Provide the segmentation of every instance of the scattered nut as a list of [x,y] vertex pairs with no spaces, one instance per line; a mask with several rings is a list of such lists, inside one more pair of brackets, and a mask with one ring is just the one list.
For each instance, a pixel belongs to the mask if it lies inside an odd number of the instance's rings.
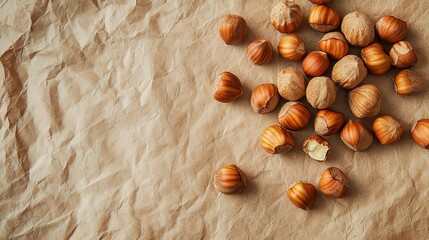
[[287,67],[282,69],[278,76],[278,80],[277,83],[279,91],[280,96],[287,100],[298,100],[305,96],[305,91],[306,87],[304,75],[298,68],[292,67]]
[[237,44],[241,42],[246,38],[247,32],[247,24],[245,20],[241,16],[230,14],[228,14],[222,18],[219,29],[219,33],[223,41],[227,44]]
[[373,137],[369,131],[360,123],[350,120],[349,120],[342,130],[340,136],[342,140],[348,148],[352,149],[354,151],[360,152],[364,151],[369,148],[373,141]]
[[291,133],[285,130],[281,127],[277,125],[272,125],[264,130],[262,135],[261,138],[261,143],[264,149],[269,153],[273,154],[290,151],[291,149],[295,147],[295,140]]
[[373,130],[378,140],[382,145],[391,144],[395,144],[399,142],[405,133],[404,128],[401,123],[396,120],[392,117],[387,115],[383,115],[379,117],[373,122]]
[[306,48],[305,43],[299,36],[292,34],[290,34],[286,36],[281,38],[278,45],[278,51],[281,56],[286,59],[293,61],[298,61],[302,59],[306,52]]
[[261,65],[266,64],[270,62],[273,56],[273,49],[272,45],[268,40],[260,39],[256,39],[249,44],[247,48],[247,54],[252,63],[256,65]]
[[352,112],[356,117],[361,118],[365,118],[372,117],[380,113],[381,107],[381,94],[379,90],[375,85],[371,84],[364,84],[350,91],[348,96],[348,100],[350,108]]
[[293,32],[299,29],[301,25],[302,19],[302,11],[298,4],[297,4],[292,1],[288,0],[283,1],[278,3],[273,7],[270,15],[270,19],[272,24],[279,32],[284,33],[288,33]]
[[319,51],[312,51],[305,57],[302,63],[302,67],[305,74],[310,77],[314,77],[323,75],[328,69],[330,64],[328,56],[325,52]]
[[381,44],[379,43],[374,43],[362,49],[361,52],[362,58],[364,62],[370,73],[374,74],[375,75],[380,75],[384,74],[388,72],[391,66],[391,62],[389,56],[385,53]]
[[304,182],[299,182],[294,184],[289,188],[287,192],[287,196],[292,203],[296,206],[304,210],[308,211],[311,209],[315,202],[316,198],[316,189],[312,184]]
[[246,176],[242,170],[235,165],[227,165],[217,170],[214,176],[214,187],[220,192],[226,194],[234,194],[239,193],[243,191],[247,185],[247,180]]
[[349,49],[349,45],[343,34],[339,32],[332,32],[325,34],[323,37],[319,42],[319,48],[324,52],[328,54],[331,58],[335,60],[339,60],[344,57],[348,53]]
[[429,149],[429,119],[423,119],[419,120],[413,125],[411,129],[411,133],[412,137],[417,144],[426,149]]
[[311,114],[308,108],[303,105],[302,103],[294,101],[289,101],[284,104],[281,109],[278,115],[278,120],[281,126],[282,126],[287,129],[292,131],[296,131],[300,130],[304,128],[308,125],[310,118]]
[[347,178],[341,170],[335,167],[330,167],[325,170],[322,174],[319,183],[319,188],[322,193],[327,196],[333,198],[340,198],[345,196],[349,191],[349,183]]
[[348,14],[344,17],[342,22],[341,29],[349,43],[354,46],[367,46],[373,41],[375,36],[374,25],[368,17],[362,13],[356,11]]
[[311,27],[315,30],[321,32],[329,32],[339,27],[341,19],[339,13],[334,9],[328,6],[324,5],[316,5],[311,11],[309,15],[308,22]]
[[322,76],[320,77],[316,77],[311,79],[308,84],[306,91],[306,96],[307,100],[313,108],[318,109],[324,109],[329,107],[335,102],[336,98],[336,93],[335,84],[332,80],[327,77]]
[[328,152],[329,152],[330,148],[328,141],[322,137],[318,135],[315,135],[308,138],[303,142],[303,146],[302,147],[304,152],[308,154],[312,159],[319,161],[326,161]]
[[392,64],[393,65],[398,68],[407,68],[413,66],[417,63],[418,59],[418,57],[417,53],[411,44],[407,41],[401,41],[396,43],[392,46],[392,47],[389,53]]
[[219,80],[219,84],[218,89],[215,93],[214,95],[214,99],[220,102],[225,103],[232,102],[243,94],[241,83],[239,79],[233,74],[229,72],[224,72],[220,75]]
[[325,109],[317,112],[314,122],[315,130],[316,133],[324,136],[328,136],[337,133],[343,125],[345,121],[345,115],[342,113],[330,110]]
[[364,79],[367,75],[367,70],[364,64],[361,59],[357,56],[353,55],[347,55],[337,62],[334,66],[332,72],[332,80],[336,83],[341,87],[347,89],[352,89],[359,85]]
[[376,24],[376,30],[381,39],[388,42],[393,43],[397,42],[403,39],[404,39],[407,34],[407,23],[393,16],[383,16]]
[[259,85],[253,89],[251,97],[251,107],[253,111],[263,114],[268,113],[275,109],[278,103],[280,98],[277,89],[276,85],[268,83],[264,84]]
[[395,90],[398,94],[403,95],[408,95],[415,94],[419,92],[423,89],[423,81],[421,77],[414,71],[406,69],[400,72],[395,76],[394,81]]

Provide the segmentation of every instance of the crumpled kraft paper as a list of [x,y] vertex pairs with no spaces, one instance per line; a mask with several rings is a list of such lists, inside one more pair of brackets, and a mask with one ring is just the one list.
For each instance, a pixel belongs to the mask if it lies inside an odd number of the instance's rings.
[[[409,30],[408,39],[418,51],[420,58],[414,69],[423,76],[426,86],[422,93],[407,97],[396,95],[391,79],[399,71],[393,69],[384,76],[368,76],[364,82],[376,84],[382,91],[382,113],[391,115],[400,120],[407,129],[407,134],[397,146],[382,146],[376,142],[365,152],[358,153],[348,150],[337,135],[327,137],[332,147],[328,161],[321,163],[311,160],[300,148],[301,141],[314,133],[311,125],[303,131],[294,133],[298,145],[292,152],[272,156],[261,149],[259,138],[264,128],[277,123],[277,113],[284,101],[271,114],[261,115],[252,112],[249,102],[252,87],[262,83],[276,83],[278,71],[286,66],[300,66],[280,58],[276,52],[274,60],[266,66],[254,66],[246,57],[246,46],[254,38],[269,39],[275,47],[283,35],[275,30],[269,21],[270,9],[277,1],[176,1],[26,0],[14,1],[2,0],[0,4],[0,162],[0,239],[429,239],[429,151],[414,144],[408,130],[417,119],[429,118],[428,45],[429,2],[425,0],[408,1],[332,0],[332,5],[342,16],[356,10],[366,13],[374,23],[385,14],[393,14],[408,22]],[[286,189],[296,181],[303,180],[317,185],[321,173],[332,165],[343,170],[351,182],[351,195],[337,200],[326,198],[319,191],[314,209],[307,213],[293,206],[285,196]],[[226,164],[236,164],[247,174],[250,184],[243,194],[232,196],[223,195],[214,190],[212,177],[215,170]],[[239,14],[246,19],[250,30],[245,42],[236,46],[226,46],[217,33],[219,19],[226,13]],[[233,103],[222,104],[213,100],[212,95],[217,87],[217,76],[224,71],[231,71],[240,78],[244,87],[244,95]],[[297,34],[305,40],[308,51],[318,49],[317,42],[324,34],[312,31],[305,20]],[[338,98],[332,108],[354,119],[347,105],[347,91],[338,88]],[[307,18],[312,6],[308,0],[297,0]],[[365,126],[371,128],[372,118],[363,121]],[[360,49],[353,47],[350,53],[359,54]]]

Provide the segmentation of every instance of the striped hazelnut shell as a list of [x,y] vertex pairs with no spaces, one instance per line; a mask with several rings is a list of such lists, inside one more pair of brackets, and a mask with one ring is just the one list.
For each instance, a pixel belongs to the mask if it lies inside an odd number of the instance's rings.
[[397,67],[398,68],[408,68],[413,66],[417,63],[418,59],[418,56],[416,51],[413,47],[410,42],[406,41],[401,41],[394,44],[393,45],[389,53],[390,58],[393,66]]
[[347,124],[345,125],[341,131],[340,137],[346,146],[354,151],[359,152],[360,152],[364,151],[370,147],[373,141],[373,137],[371,134],[361,123],[353,121],[354,120],[349,120]]
[[308,22],[311,27],[315,30],[321,32],[329,32],[339,27],[341,21],[339,13],[334,9],[328,6],[324,5],[316,5],[311,11],[309,15]]
[[302,16],[303,14],[300,6],[292,1],[285,0],[276,4],[272,9],[270,15],[270,20],[272,24],[279,32],[284,33],[290,33],[295,31],[299,29],[301,25],[302,21]]
[[389,15],[381,18],[375,25],[377,34],[379,35],[382,40],[392,43],[394,43],[404,39],[406,37],[407,33],[407,23],[396,17]]
[[280,110],[278,116],[278,121],[280,125],[287,129],[292,131],[296,131],[301,130],[307,126],[309,122],[311,114],[309,110],[306,106],[299,102],[295,101],[289,101],[284,104]]
[[246,188],[247,184],[247,180],[246,176],[242,170],[235,165],[227,165],[217,170],[214,176],[214,187],[220,192],[226,194],[236,194],[242,192]]
[[306,47],[305,43],[299,36],[292,34],[288,34],[288,35],[281,38],[278,45],[278,51],[281,56],[286,59],[292,61],[300,61],[304,56],[306,52]]
[[367,118],[372,117],[380,113],[381,107],[381,94],[379,90],[376,85],[372,84],[364,84],[350,91],[348,95],[348,100],[350,108],[355,117],[362,118]]
[[382,115],[374,120],[373,125],[373,130],[376,137],[380,144],[384,145],[391,144],[395,144],[399,142],[403,136],[405,132],[404,128],[402,124],[392,117],[388,115]]
[[324,136],[328,136],[337,133],[345,123],[345,115],[342,113],[326,109],[325,109],[318,111],[315,117],[314,122],[315,131],[316,133]]
[[264,130],[263,132],[260,140],[263,147],[268,153],[274,154],[284,152],[284,153],[289,151],[293,148],[295,147],[295,140],[291,133],[290,133],[281,127],[277,125],[272,125]]
[[349,53],[349,45],[343,34],[340,32],[331,32],[326,34],[325,34],[321,40],[319,42],[319,49],[328,54],[328,56],[335,60],[339,60]]
[[263,114],[268,113],[274,110],[278,103],[280,98],[277,88],[275,84],[267,83],[259,85],[253,89],[251,97],[251,102],[250,100],[252,110],[258,113],[259,113]]
[[270,62],[273,56],[273,48],[271,42],[267,40],[263,39],[255,39],[248,45],[247,49],[247,53],[248,57],[251,61],[253,63],[256,65],[261,65],[266,64]]
[[410,95],[418,93],[423,90],[423,81],[419,74],[414,71],[407,69],[396,74],[394,80],[394,84],[395,90],[398,94],[403,95]]
[[429,149],[429,119],[423,119],[419,120],[412,126],[411,131],[411,135],[414,141],[420,146],[426,149]]
[[315,77],[323,75],[328,69],[330,64],[330,62],[328,56],[325,52],[321,51],[312,51],[306,56],[302,62],[302,68],[307,77]]
[[220,102],[225,103],[232,102],[243,94],[242,87],[241,83],[237,76],[229,72],[224,72],[220,75],[219,80],[218,90],[214,93],[214,99]]
[[287,196],[292,203],[299,208],[308,211],[311,209],[314,204],[316,200],[317,192],[316,194],[316,189],[312,184],[305,182],[297,182],[290,187],[287,192]]
[[220,23],[219,29],[219,33],[222,39],[226,44],[230,45],[237,44],[243,41],[246,37],[248,29],[246,21],[240,16],[232,14],[228,14],[223,17]]
[[349,182],[347,178],[341,170],[335,167],[331,167],[329,168],[328,168],[323,172],[319,181],[319,188],[322,193],[327,196],[333,198],[340,198],[345,196],[349,191]]
[[384,74],[388,72],[391,66],[391,62],[389,56],[385,53],[381,44],[379,43],[373,43],[366,47],[361,50],[361,55],[364,62],[370,73],[376,75],[380,75]]

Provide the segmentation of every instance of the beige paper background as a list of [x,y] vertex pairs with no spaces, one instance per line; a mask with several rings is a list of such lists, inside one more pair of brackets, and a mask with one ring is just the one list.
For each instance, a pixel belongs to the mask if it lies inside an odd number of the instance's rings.
[[[282,35],[269,24],[269,12],[275,2],[249,1],[98,1],[71,0],[61,1],[4,1],[0,1],[0,139],[0,239],[429,239],[429,152],[414,143],[408,133],[397,146],[382,146],[375,142],[366,152],[356,153],[346,148],[337,135],[328,138],[332,146],[329,160],[323,163],[313,161],[298,147],[286,154],[269,155],[260,148],[259,138],[264,128],[277,122],[276,117],[279,107],[271,114],[259,115],[251,111],[249,104],[251,89],[261,83],[276,82],[277,73],[285,66],[300,66],[281,59],[277,54],[268,66],[253,66],[245,55],[247,42],[256,37],[270,39],[275,47]],[[428,46],[429,0],[406,1],[333,0],[332,6],[343,15],[355,10],[364,11],[374,22],[386,14],[395,14],[409,23],[408,38],[419,52],[420,60],[414,69],[423,76],[427,87],[422,94],[406,97],[395,94],[392,82],[396,69],[383,76],[370,76],[364,81],[379,86],[383,95],[382,113],[390,114],[403,122],[407,129],[418,119],[429,118]],[[314,210],[306,212],[294,207],[284,195],[289,185],[298,180],[305,180],[317,185],[320,174],[329,166],[341,167],[351,181],[351,195],[335,201],[319,194]],[[243,195],[226,196],[214,191],[212,177],[215,170],[225,164],[238,164],[248,176],[250,183]],[[226,13],[241,14],[247,21],[251,30],[245,43],[235,46],[225,46],[217,34],[218,20]],[[242,80],[245,92],[238,101],[228,104],[218,103],[211,98],[217,86],[216,77],[223,71],[232,71]],[[318,41],[324,34],[313,32],[305,22],[297,33],[306,41],[308,50],[316,50]],[[338,98],[333,108],[352,116],[346,102],[347,91],[338,89]],[[298,145],[314,132],[311,126],[295,134]],[[307,0],[297,0],[307,17],[313,5]],[[353,48],[352,53],[359,54],[359,48]],[[369,127],[373,119],[363,121]]]

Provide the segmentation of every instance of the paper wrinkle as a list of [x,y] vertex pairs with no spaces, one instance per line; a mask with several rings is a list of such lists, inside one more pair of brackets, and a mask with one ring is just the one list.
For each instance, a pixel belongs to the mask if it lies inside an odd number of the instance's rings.
[[[300,63],[291,63],[276,56],[269,65],[253,66],[246,56],[246,45],[255,38],[266,38],[276,45],[282,36],[269,23],[269,13],[273,4],[261,4],[257,1],[238,2],[192,1],[180,3],[176,1],[67,1],[29,0],[25,1],[3,1],[0,5],[0,119],[0,217],[0,239],[283,239],[325,239],[335,237],[343,239],[429,239],[428,173],[429,153],[414,143],[409,134],[396,146],[382,146],[375,141],[367,151],[358,154],[346,148],[338,135],[327,137],[332,149],[326,162],[320,163],[310,159],[300,148],[304,139],[314,134],[312,123],[303,131],[293,133],[297,146],[289,152],[276,155],[267,154],[260,145],[260,135],[266,127],[277,123],[278,106],[273,113],[264,115],[254,114],[249,105],[251,89],[262,83],[276,83],[278,72],[287,65],[300,68]],[[333,1],[331,5],[343,15],[357,9],[368,15],[374,23],[385,14],[394,14],[408,22],[409,34],[407,38],[419,52],[419,62],[413,69],[423,76],[429,75],[427,65],[429,53],[426,42],[429,35],[426,25],[429,6],[426,1],[393,0],[388,4],[355,0],[346,2]],[[297,181],[307,181],[318,187],[319,175],[330,166],[339,167],[348,176],[351,186],[350,195],[342,199],[331,199],[318,192],[315,208],[309,213],[296,208],[285,197],[288,186]],[[391,81],[398,70],[392,70],[385,76],[369,76],[363,81],[376,84],[382,90],[383,100],[382,114],[391,114],[409,128],[415,120],[428,117],[429,108],[424,100],[429,98],[429,91],[405,98],[394,93]],[[246,174],[249,180],[248,188],[240,195],[228,196],[216,192],[213,186],[213,172],[225,164],[237,164]],[[239,14],[245,18],[250,28],[249,34],[244,43],[234,46],[225,45],[217,34],[218,20],[226,13]],[[231,71],[239,77],[245,92],[237,101],[227,104],[217,103],[212,96],[217,86],[216,78],[222,71]],[[297,33],[306,42],[308,49],[317,50],[317,42],[324,34],[313,32],[305,21]],[[347,95],[340,89],[332,108],[354,119],[345,100]],[[308,0],[296,0],[303,10],[305,20],[313,6]],[[373,118],[362,122],[370,129]],[[397,13],[398,8],[406,4],[408,9]],[[359,54],[359,48],[352,48],[352,54]]]

